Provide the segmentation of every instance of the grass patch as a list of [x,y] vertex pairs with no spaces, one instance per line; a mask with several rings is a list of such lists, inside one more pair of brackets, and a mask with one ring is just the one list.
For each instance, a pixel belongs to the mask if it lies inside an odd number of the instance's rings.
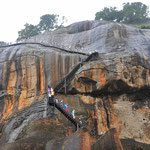
[[150,29],[150,26],[148,25],[139,25],[141,26],[134,25],[134,27],[141,29]]

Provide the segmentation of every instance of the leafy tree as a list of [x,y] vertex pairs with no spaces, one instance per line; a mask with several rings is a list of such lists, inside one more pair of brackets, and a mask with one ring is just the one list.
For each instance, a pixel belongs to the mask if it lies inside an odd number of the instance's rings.
[[40,32],[37,26],[35,26],[31,24],[26,23],[24,26],[25,26],[25,28],[18,32],[19,37],[18,37],[17,41],[24,39],[28,39],[33,36],[38,35]]
[[123,6],[123,15],[124,13],[123,21],[126,23],[131,23],[142,20],[147,18],[148,14],[148,6],[145,6],[147,5],[140,3],[142,2],[137,2],[133,3],[129,4],[131,3],[124,3]]
[[115,8],[117,7],[112,7],[108,8],[106,7],[101,11],[96,13],[95,18],[95,20],[103,20],[110,21],[121,20],[120,17],[121,19],[121,15],[119,18],[119,11]]
[[123,9],[119,11],[116,7],[112,7],[108,8],[106,7],[101,11],[96,13],[95,16],[95,20],[99,20],[114,21],[128,23],[132,23],[138,21],[142,21],[142,20],[147,18],[148,17],[149,9],[148,11],[148,6],[147,6],[144,4],[140,2],[137,2],[133,3],[124,3],[123,5]]
[[[63,24],[68,21],[67,20],[64,16],[59,20],[59,16],[57,15],[51,14],[48,14],[44,15],[40,17],[40,21],[39,24],[34,26],[34,25],[26,23],[24,26],[25,26],[25,28],[19,31],[18,34],[19,35],[17,39],[17,41],[24,39],[27,39],[31,37],[39,34],[46,31],[49,31],[60,28],[61,27],[63,27]],[[60,24],[60,25],[58,24],[59,22]]]
[[46,31],[50,31],[57,28],[58,26],[58,17],[60,16],[52,14],[51,14],[47,14],[40,17],[40,23],[39,21],[38,27],[41,32]]

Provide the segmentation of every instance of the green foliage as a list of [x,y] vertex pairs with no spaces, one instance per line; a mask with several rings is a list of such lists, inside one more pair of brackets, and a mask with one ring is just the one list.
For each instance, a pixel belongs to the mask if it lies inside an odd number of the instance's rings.
[[101,11],[96,13],[95,18],[95,20],[100,20],[113,21],[117,20],[117,22],[121,22],[120,21],[122,18],[121,12],[120,12],[115,8],[117,7],[112,7],[108,8],[106,7]]
[[[19,31],[18,32],[18,36],[17,41],[24,40],[24,39],[28,39],[33,36],[37,35],[46,31],[50,31],[56,29],[57,29],[63,26],[63,24],[67,21],[65,17],[64,16],[60,19],[62,20],[58,20],[59,15],[58,17],[58,15],[51,14],[48,14],[44,15],[40,17],[40,21],[39,24],[34,26],[34,25],[26,23],[24,26],[25,26],[25,28]],[[58,26],[58,21],[61,24],[59,25]]]
[[147,5],[140,3],[142,2],[137,2],[133,3],[130,4],[130,3],[123,4],[123,15],[124,13],[123,21],[126,23],[131,23],[141,20],[146,19],[148,15],[148,6],[145,6]]
[[140,29],[150,29],[150,26],[148,25],[141,25],[139,26],[133,26]]
[[60,16],[52,14],[50,15],[51,14],[47,14],[40,17],[40,24],[39,22],[38,27],[40,31],[50,31],[58,27],[58,17]]
[[148,10],[148,6],[145,6],[147,5],[140,3],[142,2],[137,2],[133,3],[124,3],[123,5],[123,9],[119,11],[116,7],[112,7],[108,8],[106,7],[101,11],[97,12],[95,15],[95,20],[101,20],[112,21],[128,23],[133,23],[139,21],[141,21],[147,18],[148,16],[149,11]]
[[25,26],[25,28],[18,32],[18,36],[19,35],[17,39],[17,41],[25,39],[29,39],[31,37],[39,34],[40,32],[37,26],[35,26],[31,24],[26,23],[24,26]]

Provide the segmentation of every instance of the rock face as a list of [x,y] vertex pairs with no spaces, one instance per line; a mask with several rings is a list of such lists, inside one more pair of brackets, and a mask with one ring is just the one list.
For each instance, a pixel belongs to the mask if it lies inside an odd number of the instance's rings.
[[1,48],[0,53],[1,60],[0,65],[0,80],[1,100],[2,98],[0,111],[3,115],[3,119],[8,117],[17,110],[19,111],[29,106],[36,101],[44,98],[46,93],[48,84],[54,87],[64,76],[66,74],[71,71],[72,67],[78,63],[80,55],[74,54],[65,53],[61,52],[56,49],[47,48],[36,45],[25,45],[21,46],[14,46],[6,48]]
[[[32,44],[24,44],[16,45],[0,48],[0,102],[1,122],[0,126],[1,138],[0,136],[1,149],[6,149],[10,150],[23,148],[22,143],[29,145],[25,150],[29,150],[35,147],[38,149],[44,149],[48,150],[49,148],[60,149],[63,143],[73,142],[66,137],[70,135],[70,131],[74,133],[74,127],[67,124],[67,119],[57,111],[52,111],[52,108],[48,108],[46,100],[47,85],[54,87],[80,62],[83,62],[80,68],[76,71],[73,79],[65,82],[68,82],[66,89],[68,95],[64,95],[62,89],[61,94],[56,95],[59,100],[63,99],[65,103],[69,104],[69,113],[75,107],[76,119],[81,118],[84,124],[90,132],[94,127],[97,137],[102,131],[103,134],[111,128],[116,128],[118,135],[121,140],[129,140],[122,145],[127,149],[131,149],[134,145],[127,146],[133,140],[132,144],[141,143],[134,147],[139,148],[148,149],[150,142],[150,92],[150,53],[150,30],[142,30],[121,24],[108,23],[95,21],[82,21],[84,22],[75,23],[65,28],[31,38],[28,42],[32,42]],[[89,133],[80,131],[81,137],[76,139],[76,133],[72,135],[71,139],[77,143],[75,148],[63,146],[67,149],[82,149],[91,150],[90,145],[96,141],[96,136],[81,136]],[[87,56],[81,52],[88,54],[98,51],[98,55],[90,61],[84,62]],[[54,124],[56,128],[56,138],[51,130]],[[61,144],[54,148],[55,143],[61,143]],[[35,145],[35,141],[39,141],[39,145]],[[63,51],[59,48],[70,50],[68,51]],[[52,45],[56,47],[49,47],[45,45]],[[35,130],[36,126],[40,131]],[[71,128],[66,130],[67,126]],[[46,125],[51,126],[49,129]],[[44,137],[42,141],[40,137]],[[65,137],[65,140],[60,139]],[[42,43],[43,45],[37,44]],[[83,143],[88,143],[87,145]]]
[[118,137],[116,130],[113,128],[111,129],[107,132],[106,133],[105,135],[100,137],[97,141],[97,142],[92,145],[92,150],[105,150],[103,149],[108,150],[112,149],[115,150],[123,150],[122,144],[121,143]]

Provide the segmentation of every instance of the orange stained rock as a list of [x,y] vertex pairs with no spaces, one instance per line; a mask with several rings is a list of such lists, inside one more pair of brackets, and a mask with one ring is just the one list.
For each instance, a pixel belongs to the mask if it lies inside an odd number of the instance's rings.
[[94,79],[93,76],[94,78],[93,74],[93,70],[90,70],[89,78]]
[[77,89],[81,86],[79,85],[80,83],[78,81],[78,75],[75,75],[75,88]]
[[3,113],[3,119],[5,119],[11,115],[12,113],[15,101],[15,96],[11,96],[13,97],[9,97],[4,101],[6,101],[4,106]]
[[86,71],[86,76],[84,71],[84,75],[82,72],[83,78],[85,76],[92,79],[93,75],[92,77],[93,71],[94,70],[88,70],[90,71]]
[[7,62],[4,62],[3,67],[3,78],[2,82],[3,88],[7,88],[5,82],[6,78],[5,80],[7,68]]
[[[82,84],[82,92],[86,92],[86,88],[85,84]],[[85,73],[86,72],[82,71],[82,77],[85,77]]]
[[31,89],[31,79],[32,81],[31,76],[31,68],[29,66],[27,69],[27,79],[28,85],[28,89]]
[[147,69],[146,72],[146,84],[149,85],[150,85],[150,80],[149,69]]
[[27,86],[28,90],[36,90],[37,88],[37,70],[35,62],[34,64],[30,65],[32,66],[28,65],[27,70],[27,74],[26,72],[27,76],[26,74],[27,80]]
[[25,62],[23,60],[21,64],[22,66],[22,85],[21,83],[22,88],[26,88],[26,84],[27,76],[25,66]]
[[68,130],[68,136],[71,136],[72,132],[73,134],[72,128],[69,127]]
[[15,67],[15,63],[13,61],[10,68],[10,72],[8,82],[7,93],[10,94],[15,94],[15,87],[17,79],[17,75]]
[[136,112],[148,112],[150,110],[146,107],[144,106],[141,108],[136,110]]
[[[104,108],[103,101],[102,99],[98,99],[96,100],[97,102],[95,106],[97,119],[97,127],[98,133],[103,132],[103,133],[107,131],[108,130],[107,123],[107,117],[106,112]],[[97,107],[98,102],[100,102],[102,106],[100,107],[102,108],[98,108],[98,105]]]
[[44,90],[45,92],[45,77],[43,64],[43,60],[41,58],[40,60],[40,83],[41,81],[40,86],[41,94],[42,94]]
[[104,70],[102,70],[100,74],[100,75],[101,88],[103,88],[106,83],[106,78],[107,72]]
[[83,134],[82,132],[82,137],[81,146],[81,150],[91,150],[91,145],[90,136],[88,132],[84,132]]
[[98,81],[99,81],[99,76],[101,69],[98,68],[100,68],[97,63],[95,66],[95,68],[92,73],[92,79]]
[[85,73],[86,72],[82,71],[82,77],[85,77]]
[[15,93],[15,87],[17,79],[17,75],[16,71],[15,64],[13,61],[10,67],[10,72],[8,81],[7,90],[7,94],[13,95],[5,99],[6,102],[5,103],[3,111],[3,115],[4,115],[3,117],[4,119],[11,115],[12,114],[13,106],[14,108],[15,99],[15,95],[14,97]]
[[86,104],[93,104],[95,102],[94,98],[85,96],[81,96],[81,100]]
[[75,78],[77,82],[78,80],[78,75],[76,73]]
[[[32,91],[28,91],[25,89],[23,90],[22,91],[19,98],[18,110],[20,110],[30,106],[35,100],[36,102],[36,97],[35,93],[31,94],[33,93],[29,93]],[[42,95],[38,96],[38,99],[41,100],[44,96],[45,95]]]
[[25,101],[27,96],[27,90],[25,88],[23,91],[22,89],[19,100],[18,110],[19,110],[23,109],[25,105]]
[[109,97],[108,95],[108,101],[109,99],[108,103],[109,101],[109,109],[108,107],[109,113],[110,127],[113,128],[121,127],[120,126],[118,119],[117,113],[115,111],[114,105],[112,100],[110,95]]

